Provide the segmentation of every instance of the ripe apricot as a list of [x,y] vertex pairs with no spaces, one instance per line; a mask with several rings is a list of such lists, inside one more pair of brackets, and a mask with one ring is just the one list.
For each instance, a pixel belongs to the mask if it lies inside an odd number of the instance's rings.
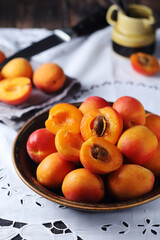
[[46,63],[39,66],[35,71],[33,75],[33,82],[36,87],[45,92],[50,93],[54,92],[60,89],[64,85],[66,78],[66,77],[62,68],[58,65],[50,62],[51,63]]
[[137,100],[137,99],[130,96],[123,96],[119,98],[113,103],[113,108],[115,108],[120,114],[123,120],[123,124],[125,129],[129,128],[136,125],[144,125],[146,120],[145,111],[143,106],[141,102]]
[[57,133],[55,138],[55,142],[56,148],[60,155],[61,155],[66,159],[70,161],[74,161],[75,162],[79,161],[80,157],[80,150],[83,143],[83,141],[80,135],[73,133],[64,129],[60,129]]
[[123,157],[121,153],[117,147],[113,144],[106,140],[100,137],[92,137],[83,143],[80,152],[80,160],[83,166],[90,171],[97,174],[104,174],[108,173],[117,169],[122,165],[123,161]]
[[24,58],[15,58],[11,60],[2,68],[1,72],[4,78],[9,78],[22,77],[26,77],[30,78],[32,77],[32,73],[33,73],[32,67],[28,60],[27,60]]
[[154,174],[149,170],[139,165],[133,164],[124,164],[117,170],[115,172],[109,173],[107,183],[108,189],[111,194],[115,197],[120,200],[127,200],[136,198],[141,196],[151,191],[153,187],[155,179]]
[[59,131],[58,130],[63,128],[67,130],[71,130],[74,133],[79,134],[80,132],[80,125],[82,117],[82,114],[79,109],[77,109],[74,105],[66,103],[60,103],[55,105],[50,109],[48,118],[45,122],[45,124],[46,128],[54,134],[57,135],[55,134]]
[[2,63],[6,58],[5,54],[1,51],[0,52],[0,63]]
[[29,155],[31,159],[37,163],[39,163],[46,157],[50,154],[54,152],[57,152],[55,145],[55,135],[54,135],[49,131],[45,128],[41,128],[32,132],[29,136],[26,144],[26,148]]
[[113,143],[114,144],[116,143],[123,129],[123,121],[121,116],[120,115],[114,108],[110,107],[106,107],[97,110],[93,110],[88,112],[83,116],[80,127],[82,137],[84,141],[85,141],[90,138],[90,137],[95,136],[101,137]]
[[158,139],[159,142],[160,140],[160,116],[159,116],[155,114],[150,113],[146,114],[146,121],[145,126],[151,130],[156,136]]
[[86,98],[84,102],[83,101],[80,107],[79,106],[80,111],[84,114],[83,115],[92,110],[103,108],[107,106],[110,106],[110,103],[105,100],[104,98],[97,96],[91,96],[87,98]]
[[62,191],[66,199],[73,201],[82,202],[96,203],[103,199],[103,198],[105,194],[105,190],[103,180],[99,176],[92,173],[86,169],[82,168],[80,168],[72,171],[68,174],[66,176],[63,181],[62,186]]
[[155,153],[154,154],[143,166],[153,172],[155,176],[160,176],[160,141],[158,144],[158,147]]
[[146,127],[141,125],[137,125],[137,126],[132,127],[123,132],[118,141],[118,142],[117,146],[120,150],[128,159],[130,163],[134,163],[137,164],[142,165],[146,162],[152,157],[156,150],[158,145],[158,141],[156,136]]
[[8,104],[13,105],[17,105],[22,103],[26,101],[29,97],[31,93],[32,89],[32,84],[30,79],[25,77],[15,77],[17,78],[9,79],[5,79],[0,81],[0,100]]
[[60,154],[56,152],[47,156],[38,166],[36,172],[37,180],[44,186],[50,188],[57,188],[61,187],[61,185],[65,176],[71,171],[74,169],[74,165],[72,162],[66,161],[59,155]]

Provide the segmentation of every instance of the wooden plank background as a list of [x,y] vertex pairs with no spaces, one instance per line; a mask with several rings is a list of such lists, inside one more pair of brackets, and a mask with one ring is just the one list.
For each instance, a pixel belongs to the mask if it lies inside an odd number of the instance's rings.
[[[49,29],[62,28],[72,26],[96,9],[99,4],[103,6],[107,6],[111,5],[110,0],[50,0],[0,0],[0,27],[6,27],[29,28],[45,28]],[[126,2],[131,3],[139,3],[144,4],[152,8],[154,12],[157,22],[158,27],[160,27],[160,0],[126,0]]]

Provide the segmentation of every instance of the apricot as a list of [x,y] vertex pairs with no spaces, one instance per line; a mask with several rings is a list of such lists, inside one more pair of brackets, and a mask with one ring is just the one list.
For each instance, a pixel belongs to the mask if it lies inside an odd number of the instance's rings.
[[102,98],[98,96],[91,96],[87,98],[86,98],[84,102],[82,102],[82,103],[79,108],[79,109],[83,114],[83,115],[92,110],[103,108],[105,107],[110,106],[110,103],[103,98]]
[[55,145],[55,135],[45,128],[41,128],[34,131],[29,135],[26,145],[27,152],[31,159],[37,163],[39,163],[46,157],[50,154],[57,151]]
[[146,114],[146,121],[145,126],[151,130],[156,136],[158,139],[159,142],[160,140],[160,116],[159,116],[155,114],[150,113]]
[[155,176],[160,176],[160,141],[158,144],[158,147],[154,154],[149,161],[146,162],[143,166],[148,169],[152,171],[153,172]]
[[6,58],[5,54],[1,51],[0,52],[0,63],[2,63]]
[[67,103],[60,103],[55,105],[50,109],[48,118],[47,119],[45,122],[45,124],[46,128],[54,134],[57,135],[55,134],[59,131],[58,130],[63,128],[67,130],[71,130],[74,133],[79,134],[80,132],[80,125],[82,117],[82,114],[79,109],[74,106],[74,105]]
[[17,78],[9,79],[5,79],[0,81],[0,100],[8,104],[13,105],[17,105],[22,103],[26,101],[29,97],[31,93],[32,89],[32,84],[30,79],[25,77],[15,77]]
[[82,137],[84,141],[85,141],[90,138],[90,137],[95,136],[101,137],[115,144],[117,141],[122,132],[123,128],[123,121],[120,115],[114,108],[110,107],[107,107],[96,110],[93,110],[88,112],[83,116],[80,127]]
[[145,111],[143,106],[142,103],[135,98],[128,96],[123,96],[119,98],[113,103],[113,108],[117,110],[120,114],[122,116],[124,128],[126,129],[136,125],[144,125],[145,123]]
[[82,168],[78,169],[76,169],[67,174],[63,181],[62,186],[62,191],[66,199],[73,201],[89,203],[96,203],[103,199],[103,198],[105,194],[105,190],[103,181],[100,176],[96,175],[92,173],[86,169]]
[[36,87],[41,90],[47,93],[51,93],[56,91],[60,89],[64,85],[66,78],[66,77],[62,68],[58,65],[50,62],[51,63],[46,63],[39,66],[35,71],[33,75],[33,82]]
[[108,173],[117,169],[122,165],[123,161],[123,157],[121,153],[117,147],[115,145],[100,137],[92,137],[83,143],[80,152],[80,160],[83,166],[90,171],[97,174],[104,174]]
[[64,129],[60,129],[57,133],[55,138],[55,142],[56,148],[60,155],[64,158],[70,161],[76,162],[80,160],[80,150],[83,143],[83,141],[80,135],[78,134],[73,133]]
[[72,162],[66,161],[59,155],[60,154],[56,152],[47,156],[38,166],[36,172],[37,180],[44,186],[50,188],[57,188],[61,187],[64,177],[71,171],[74,169],[74,165]]
[[28,60],[27,60],[24,58],[15,58],[11,60],[2,68],[1,72],[4,78],[8,78],[23,77],[32,78],[32,76],[33,72],[32,67]]
[[139,165],[133,164],[124,164],[117,170],[115,172],[109,173],[107,181],[107,184],[109,192],[116,198],[120,200],[130,200],[141,196],[151,191],[153,187],[155,180],[154,174],[149,170]]
[[141,125],[137,125],[137,126],[132,127],[123,132],[118,141],[118,142],[117,146],[122,153],[127,157],[130,163],[134,163],[137,164],[142,165],[146,162],[152,157],[156,150],[158,145],[158,141],[156,136],[146,127]]

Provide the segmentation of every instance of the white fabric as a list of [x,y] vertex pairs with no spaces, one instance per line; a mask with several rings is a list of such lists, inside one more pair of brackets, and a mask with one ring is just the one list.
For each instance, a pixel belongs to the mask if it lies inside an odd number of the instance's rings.
[[[0,126],[0,240],[11,239],[19,234],[21,238],[29,240],[44,239],[91,240],[99,240],[139,239],[160,239],[160,199],[155,200],[147,204],[135,208],[107,213],[98,213],[78,211],[70,208],[66,208],[43,198],[31,190],[20,180],[15,171],[12,162],[12,146],[17,133],[16,131],[1,123]],[[80,90],[72,95],[65,98],[67,102],[83,101],[88,96],[95,95],[103,97],[110,101],[115,101],[118,97],[126,95],[132,96],[140,100],[146,109],[154,113],[160,114],[160,73],[150,77],[143,76],[135,72],[132,68],[128,59],[119,56],[112,51],[111,44],[111,27],[108,27],[95,33],[88,37],[77,38],[68,43],[65,43],[42,53],[32,58],[32,63],[39,65],[39,64],[51,61],[61,65],[68,76],[75,78],[80,82],[82,86]],[[0,29],[0,48],[8,55],[25,46],[46,36],[52,32],[44,29],[26,29],[22,30],[14,29]],[[60,220],[65,226],[57,235],[51,230]],[[160,31],[157,29],[157,45],[156,56],[160,57],[159,45]],[[1,226],[1,219],[6,220],[6,225]],[[16,227],[18,223],[22,223],[20,227]]]

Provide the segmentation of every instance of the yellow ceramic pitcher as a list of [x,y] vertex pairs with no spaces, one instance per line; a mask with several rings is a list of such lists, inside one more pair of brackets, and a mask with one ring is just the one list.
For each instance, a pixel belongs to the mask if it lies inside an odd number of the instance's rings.
[[[151,54],[153,54],[155,46],[155,18],[154,18],[152,10],[148,7],[143,5],[135,4],[129,4],[127,8],[127,14],[125,14],[121,11],[120,11],[116,5],[112,5],[109,9],[106,15],[106,19],[109,24],[113,26],[112,37],[113,49],[118,53],[124,56],[128,57],[134,52],[145,52]],[[117,14],[117,18],[115,21],[114,16],[115,11]]]

